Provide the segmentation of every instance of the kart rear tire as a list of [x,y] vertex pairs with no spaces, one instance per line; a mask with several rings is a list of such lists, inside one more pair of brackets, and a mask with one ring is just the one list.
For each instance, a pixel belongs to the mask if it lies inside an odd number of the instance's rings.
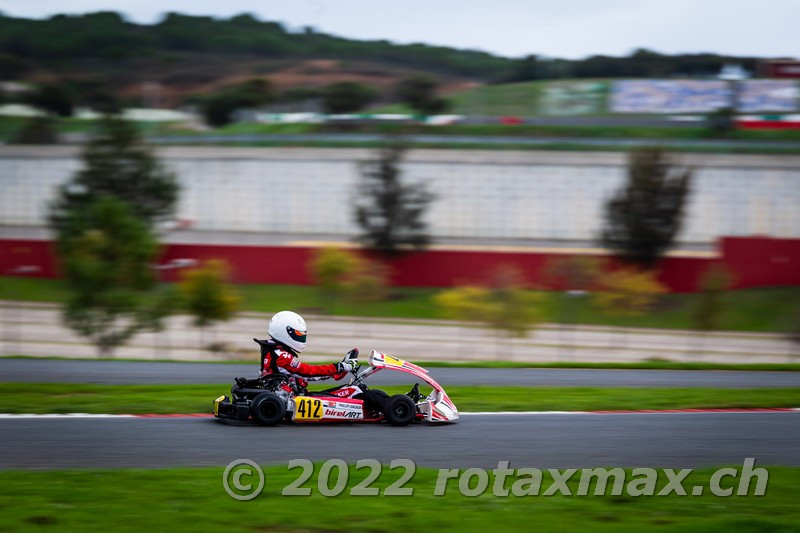
[[255,397],[251,402],[250,409],[253,420],[262,426],[274,426],[282,421],[286,413],[286,409],[283,400],[276,395],[270,392],[264,392]]
[[390,397],[386,403],[384,415],[389,423],[394,426],[406,426],[416,419],[416,405],[413,400],[404,394],[397,394]]

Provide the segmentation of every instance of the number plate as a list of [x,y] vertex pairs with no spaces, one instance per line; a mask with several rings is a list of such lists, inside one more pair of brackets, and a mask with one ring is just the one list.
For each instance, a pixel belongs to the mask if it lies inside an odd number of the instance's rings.
[[304,421],[319,420],[323,418],[324,414],[324,410],[320,399],[311,397],[295,397],[295,403],[294,420]]
[[402,367],[404,362],[403,360],[394,357],[389,355],[384,354],[384,364],[388,366],[393,366]]

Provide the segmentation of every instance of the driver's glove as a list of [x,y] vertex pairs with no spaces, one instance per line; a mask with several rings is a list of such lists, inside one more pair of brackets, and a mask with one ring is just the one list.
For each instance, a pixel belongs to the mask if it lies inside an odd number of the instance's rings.
[[343,361],[336,363],[336,368],[337,374],[342,374],[353,371],[356,365],[355,360],[343,360]]
[[344,374],[353,371],[356,367],[358,363],[357,360],[360,351],[356,348],[352,348],[345,356],[342,361],[336,364],[337,374]]
[[346,360],[336,363],[337,374],[343,374],[352,371],[355,365],[351,362]]

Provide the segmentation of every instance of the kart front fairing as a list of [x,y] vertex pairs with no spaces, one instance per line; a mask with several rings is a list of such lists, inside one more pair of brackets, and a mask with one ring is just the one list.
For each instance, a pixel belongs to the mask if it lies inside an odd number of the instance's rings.
[[433,390],[418,406],[419,411],[425,415],[425,420],[429,422],[448,422],[457,420],[459,417],[457,409],[444,390],[429,374],[427,370],[417,365],[387,354],[372,350],[367,361],[370,368],[359,375],[359,380],[383,369],[393,370],[410,374],[426,382]]

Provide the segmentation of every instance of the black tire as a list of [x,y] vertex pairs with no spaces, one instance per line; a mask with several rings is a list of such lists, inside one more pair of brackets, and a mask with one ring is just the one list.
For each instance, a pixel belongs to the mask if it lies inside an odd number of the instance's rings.
[[384,414],[388,422],[394,426],[405,426],[415,420],[416,414],[416,406],[413,400],[404,394],[397,394],[390,397],[386,405]]
[[253,420],[262,426],[274,426],[281,422],[285,416],[286,410],[283,400],[276,395],[270,392],[264,392],[255,397],[252,401],[250,407],[250,412]]

